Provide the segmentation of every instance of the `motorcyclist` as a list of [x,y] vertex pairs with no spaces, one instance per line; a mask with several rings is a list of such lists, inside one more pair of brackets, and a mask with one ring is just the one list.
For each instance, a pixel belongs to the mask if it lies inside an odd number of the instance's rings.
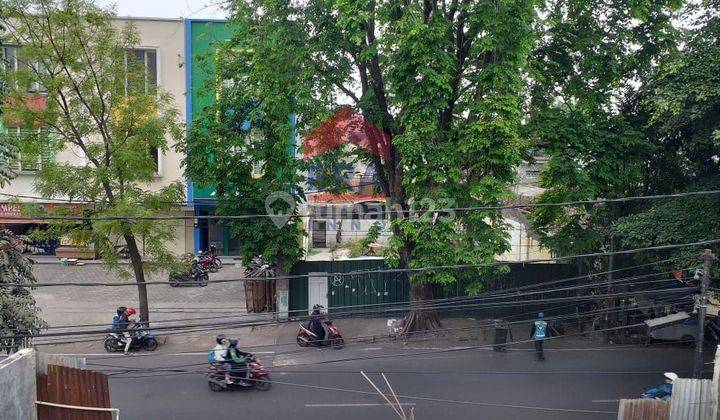
[[667,372],[663,374],[665,378],[665,383],[658,387],[650,389],[642,394],[642,397],[648,399],[660,399],[666,401],[670,399],[672,394],[673,385],[674,381],[678,378],[678,375],[672,372]]
[[129,354],[129,349],[132,342],[132,338],[131,329],[135,323],[133,316],[137,313],[136,312],[135,308],[129,307],[123,313],[120,317],[119,322],[119,328],[124,338],[125,342],[124,354],[127,355]]
[[324,340],[325,334],[325,330],[322,324],[323,315],[323,311],[324,307],[316,303],[313,307],[313,311],[309,317],[308,328],[311,331],[316,335],[318,340],[320,341]]
[[241,352],[237,347],[238,341],[235,337],[229,340],[228,355],[231,362],[232,372],[236,374],[234,375],[242,379],[246,379],[248,370],[247,367],[247,353]]
[[232,384],[230,373],[232,366],[228,359],[229,358],[228,351],[228,342],[227,338],[225,334],[220,334],[216,336],[216,345],[213,349],[212,356],[212,363],[215,363],[218,367],[224,371],[225,380],[227,384]]

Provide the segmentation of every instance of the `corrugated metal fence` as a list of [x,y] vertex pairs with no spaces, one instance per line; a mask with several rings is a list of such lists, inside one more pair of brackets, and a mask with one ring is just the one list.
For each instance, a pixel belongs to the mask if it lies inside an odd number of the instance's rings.
[[[113,416],[110,407],[110,401],[108,380],[105,374],[86,370],[50,364],[47,368],[47,373],[37,373],[37,397],[39,402],[37,408],[38,420],[54,420],[58,419],[71,420],[111,420]],[[60,407],[61,405],[83,407],[87,407],[87,409]],[[91,408],[100,408],[108,411],[96,411]]]
[[645,399],[621,399],[619,405],[618,420],[668,420],[669,407],[670,405],[668,401]]
[[[358,311],[384,304],[401,303],[409,301],[410,284],[405,273],[365,273],[347,276],[328,276],[328,306],[334,313]],[[576,269],[570,265],[560,264],[538,264],[508,263],[509,272],[498,277],[484,281],[484,291],[498,290],[541,283],[577,275]],[[306,261],[296,264],[291,271],[290,275],[306,275],[310,273],[349,273],[388,269],[382,259],[365,259],[364,260]],[[553,308],[524,305],[516,305],[499,308],[467,309],[455,311],[455,315],[463,315],[483,317],[504,317],[539,310],[554,314]],[[295,278],[290,281],[289,302],[290,316],[306,315],[308,308],[308,278]],[[469,281],[457,283],[449,287],[435,285],[434,298],[445,298],[465,296]],[[376,310],[378,316],[388,315]]]
[[707,379],[696,379],[678,378],[673,383],[672,395],[670,405],[669,420],[713,420],[712,410],[713,396],[712,381]]

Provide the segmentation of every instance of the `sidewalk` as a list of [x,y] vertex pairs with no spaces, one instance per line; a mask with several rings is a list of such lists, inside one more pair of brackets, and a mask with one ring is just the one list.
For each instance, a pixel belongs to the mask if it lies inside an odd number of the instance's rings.
[[[491,350],[494,338],[494,332],[488,320],[477,320],[470,318],[446,318],[442,320],[444,329],[439,331],[412,337],[407,340],[390,335],[387,325],[387,318],[339,318],[333,321],[345,338],[346,346],[393,349],[431,349],[486,346],[485,350]],[[238,339],[240,347],[261,351],[282,353],[298,348],[296,341],[298,322],[294,321],[275,323],[271,315],[265,314],[248,314],[247,316],[196,322],[203,323],[242,321],[256,321],[266,325],[236,328],[217,328],[209,327],[201,331],[182,333],[160,330],[154,332],[161,344],[157,352],[170,353],[203,352],[214,345],[216,335],[222,333]],[[47,346],[42,346],[44,351],[55,353],[104,353],[101,336],[97,336],[92,342]],[[561,339],[547,341],[546,349],[583,347],[591,344],[596,347],[599,342],[595,338],[571,334]],[[508,347],[513,351],[530,351],[533,345],[529,341],[529,327],[517,326],[512,329],[512,340],[519,343]]]

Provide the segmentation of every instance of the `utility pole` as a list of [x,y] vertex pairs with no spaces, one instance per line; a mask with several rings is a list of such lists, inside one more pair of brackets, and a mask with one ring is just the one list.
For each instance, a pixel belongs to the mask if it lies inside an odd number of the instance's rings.
[[703,261],[703,274],[701,286],[701,294],[698,306],[698,337],[695,346],[695,351],[693,367],[693,377],[697,379],[701,378],[702,372],[704,337],[705,320],[707,309],[707,295],[710,278],[710,274],[711,262],[716,258],[710,249],[706,249],[701,253],[699,258]]

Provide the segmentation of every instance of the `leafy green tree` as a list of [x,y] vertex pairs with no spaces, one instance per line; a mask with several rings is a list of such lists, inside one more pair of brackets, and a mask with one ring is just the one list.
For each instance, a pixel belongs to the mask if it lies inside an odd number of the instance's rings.
[[[536,199],[543,203],[618,197],[640,193],[647,163],[655,151],[654,145],[645,138],[642,121],[638,121],[633,112],[633,103],[639,84],[646,80],[656,62],[669,55],[675,48],[677,31],[671,23],[680,2],[664,1],[650,3],[560,0],[543,3],[543,19],[538,20],[536,30],[542,35],[533,53],[531,80],[528,86],[529,99],[527,137],[550,158],[539,180],[546,191]],[[584,206],[542,207],[533,211],[531,219],[542,243],[557,254],[566,255],[615,248],[610,227],[617,218],[628,213],[623,205]]]
[[[182,129],[171,97],[153,85],[144,67],[129,51],[139,42],[133,26],[118,28],[112,23],[113,12],[98,7],[88,0],[3,0],[0,24],[5,28],[4,41],[19,46],[20,69],[4,75],[5,99],[2,108],[6,123],[24,128],[19,137],[4,135],[3,141],[14,141],[25,155],[36,155],[40,151],[58,152],[64,150],[83,157],[88,165],[49,160],[44,162],[36,177],[35,190],[44,197],[68,199],[88,203],[83,212],[85,223],[55,222],[45,234],[54,236],[67,235],[76,240],[93,244],[106,264],[127,276],[132,276],[118,262],[117,244],[125,245],[130,256],[132,275],[137,280],[141,320],[149,321],[145,273],[174,266],[176,262],[166,243],[174,239],[174,222],[138,218],[179,211],[175,203],[183,199],[182,186],[175,183],[153,191],[150,187],[157,170],[152,151],[166,151],[169,139],[181,139]],[[144,243],[143,255],[137,243],[140,237]],[[79,215],[64,208],[64,215]]]
[[[523,84],[523,71],[533,40],[531,24],[534,18],[533,1],[421,2],[311,0],[310,2],[234,1],[229,8],[236,31],[231,43],[233,76],[241,98],[258,100],[254,113],[262,112],[268,125],[285,125],[289,111],[298,115],[297,129],[301,137],[344,106],[353,108],[383,133],[376,140],[378,153],[363,157],[376,167],[381,190],[388,198],[394,236],[394,261],[402,268],[447,264],[489,262],[509,248],[501,213],[494,211],[434,215],[438,207],[471,206],[497,204],[510,195],[509,186],[514,178],[514,167],[520,162],[520,94]],[[476,279],[489,273],[484,270],[452,271],[442,270],[413,275],[412,300],[431,298],[431,283],[449,284],[466,275]],[[409,329],[423,329],[435,322],[430,316],[421,315],[409,321]],[[407,218],[412,205],[428,217]]]
[[[649,194],[657,194],[690,191],[712,190],[720,188],[720,86],[720,10],[716,1],[699,4],[691,4],[686,10],[688,28],[682,32],[680,40],[683,47],[662,62],[643,86],[638,95],[637,118],[643,121],[646,139],[654,146],[655,152],[647,164],[642,186]],[[629,216],[620,219],[613,228],[623,243],[640,245],[692,242],[719,238],[720,234],[717,215],[720,208],[720,196],[698,196],[633,205]],[[672,256],[684,257],[684,266],[697,265],[697,248],[673,251]],[[647,254],[645,259],[656,257]]]
[[298,204],[304,200],[301,174],[305,167],[304,163],[295,156],[295,141],[292,93],[277,81],[272,93],[251,89],[242,82],[248,64],[236,58],[244,51],[232,43],[218,46],[215,55],[201,58],[212,62],[207,65],[215,66],[216,78],[207,88],[216,91],[216,102],[205,110],[205,115],[193,123],[187,143],[178,146],[185,154],[186,173],[197,186],[215,186],[217,204],[216,213],[222,215],[247,215],[274,214],[278,217],[256,217],[229,220],[230,234],[238,240],[243,261],[247,264],[257,257],[277,263],[277,276],[286,275],[292,266],[303,257],[302,240],[302,221],[298,216]]
[[[21,254],[21,245],[26,238],[19,237],[6,229],[0,229],[0,351],[4,351],[9,354],[29,344],[29,340],[25,339],[7,338],[7,337],[36,334],[47,325],[39,316],[40,309],[35,306],[35,302],[28,287],[3,286],[2,283],[15,283],[29,286],[36,282],[32,269],[32,262]],[[11,144],[5,143],[0,143],[0,187],[5,186],[15,175],[9,166],[17,151]]]
[[[18,236],[5,229],[0,229],[0,351],[11,353],[30,344],[29,338],[12,338],[20,336],[37,334],[47,324],[40,318],[40,310],[36,305],[29,286],[36,282],[32,269],[32,261],[22,255],[21,251],[23,243],[30,239]],[[24,286],[4,286],[3,283],[16,283]]]

